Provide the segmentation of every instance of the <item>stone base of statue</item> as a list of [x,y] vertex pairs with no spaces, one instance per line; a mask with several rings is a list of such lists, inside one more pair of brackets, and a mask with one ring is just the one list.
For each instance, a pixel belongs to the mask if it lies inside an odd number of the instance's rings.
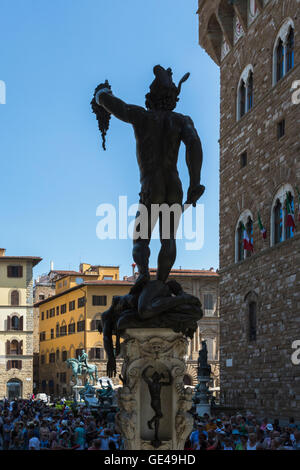
[[208,414],[211,418],[211,409],[210,404],[197,404],[196,407],[196,412],[199,417],[203,417],[205,415],[203,414]]
[[119,388],[117,392],[119,411],[116,417],[116,424],[124,439],[125,450],[182,450],[186,440],[192,430],[193,424],[193,416],[188,412],[192,406],[192,389],[183,386],[183,378],[186,371],[185,359],[188,345],[187,339],[182,332],[175,333],[171,328],[128,328],[121,334],[124,340],[121,345],[121,357],[124,359],[121,378],[123,382],[123,387]]

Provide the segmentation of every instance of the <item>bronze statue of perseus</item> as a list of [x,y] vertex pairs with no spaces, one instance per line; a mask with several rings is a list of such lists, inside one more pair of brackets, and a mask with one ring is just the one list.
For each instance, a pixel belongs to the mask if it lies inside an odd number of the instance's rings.
[[[110,308],[102,314],[102,325],[105,349],[108,357],[107,373],[110,378],[116,374],[116,357],[119,351],[120,337],[127,328],[170,328],[188,337],[192,337],[203,314],[200,299],[184,292],[180,285],[172,280],[167,280],[176,258],[176,233],[183,210],[189,205],[195,206],[205,189],[200,183],[203,154],[201,143],[191,117],[174,112],[182,85],[190,76],[186,73],[177,86],[172,79],[172,70],[157,66],[153,67],[155,78],[146,97],[146,108],[126,103],[113,95],[109,82],[105,81],[96,88],[91,104],[98,121],[99,129],[102,134],[103,146],[105,150],[105,138],[111,115],[133,126],[135,135],[141,186],[139,209],[137,213],[133,238],[133,258],[138,268],[138,276],[128,295],[121,297],[114,297]],[[156,280],[150,280],[149,269],[150,245],[151,235],[158,219],[159,224],[161,247],[158,258]],[[183,206],[183,191],[177,168],[178,156],[181,141],[186,145],[186,160],[190,180],[185,204]],[[167,237],[164,232],[163,227],[165,221],[162,211],[156,210],[163,205],[170,209],[168,216],[169,228]],[[117,336],[116,348],[113,347],[112,334]],[[172,210],[176,205],[177,211]]]
[[205,189],[200,183],[200,179],[202,163],[202,148],[200,139],[190,117],[174,112],[181,89],[181,84],[189,78],[189,74],[185,74],[177,87],[173,82],[171,68],[165,69],[158,65],[153,68],[155,79],[150,87],[150,91],[146,96],[146,109],[140,106],[128,104],[113,95],[108,81],[99,85],[96,89],[91,103],[98,120],[100,130],[105,138],[111,114],[122,121],[129,123],[133,126],[137,145],[137,159],[140,171],[140,180],[141,184],[140,201],[147,209],[147,217],[145,221],[147,229],[147,237],[138,236],[137,231],[140,227],[141,215],[138,211],[134,237],[133,258],[138,268],[139,276],[136,282],[137,287],[149,281],[149,262],[150,252],[149,245],[153,229],[159,217],[159,222],[161,238],[161,247],[158,258],[157,273],[157,280],[165,282],[176,259],[176,233],[180,219],[175,216],[171,218],[170,235],[167,239],[162,236],[162,222],[160,214],[152,212],[152,205],[159,205],[166,204],[170,207],[174,204],[183,205],[183,191],[177,168],[178,155],[181,142],[186,145],[186,161],[188,168],[190,180],[186,203],[195,205]]

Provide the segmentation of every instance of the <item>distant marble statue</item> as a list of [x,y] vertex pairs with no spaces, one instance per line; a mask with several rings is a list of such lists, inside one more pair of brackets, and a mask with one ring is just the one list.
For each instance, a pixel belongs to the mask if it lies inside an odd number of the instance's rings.
[[153,429],[153,423],[155,431],[154,440],[152,443],[155,448],[157,448],[160,446],[161,442],[158,437],[159,425],[160,421],[163,417],[161,406],[161,388],[164,386],[170,386],[172,383],[172,376],[168,370],[168,382],[163,381],[161,380],[165,378],[163,374],[159,374],[156,370],[150,377],[146,375],[147,371],[153,366],[147,366],[142,373],[142,377],[146,383],[147,383],[151,399],[151,406],[155,413],[151,420],[147,422],[149,429]]
[[198,376],[206,376],[206,375],[210,376],[211,372],[211,367],[209,363],[208,365],[208,353],[206,341],[202,341],[202,348],[199,352],[198,363]]

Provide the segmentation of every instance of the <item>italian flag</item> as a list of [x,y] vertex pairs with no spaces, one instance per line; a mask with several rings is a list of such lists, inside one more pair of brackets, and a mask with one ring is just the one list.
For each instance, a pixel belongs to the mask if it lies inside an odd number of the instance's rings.
[[253,252],[253,244],[251,243],[251,239],[250,239],[247,231],[244,225],[245,224],[242,224],[243,234],[243,240],[244,250],[245,250]]
[[258,223],[260,231],[262,235],[263,239],[266,239],[267,235],[267,232],[263,225],[261,221],[260,214],[258,211]]
[[286,197],[286,207],[287,213],[286,226],[288,227],[292,227],[293,232],[294,231],[296,226],[295,225],[294,213],[293,212],[289,199],[288,194]]
[[298,220],[300,223],[300,192],[297,186],[296,190],[297,188],[298,198]]

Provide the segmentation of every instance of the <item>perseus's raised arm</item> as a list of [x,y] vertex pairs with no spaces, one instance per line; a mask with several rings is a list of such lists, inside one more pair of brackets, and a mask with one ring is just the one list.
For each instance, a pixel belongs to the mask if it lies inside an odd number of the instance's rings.
[[139,106],[128,104],[113,95],[110,90],[106,89],[102,89],[97,92],[95,96],[96,103],[100,106],[104,107],[106,110],[117,118],[123,121],[128,123],[135,124],[137,120],[141,118],[141,115],[145,113],[145,109]]

